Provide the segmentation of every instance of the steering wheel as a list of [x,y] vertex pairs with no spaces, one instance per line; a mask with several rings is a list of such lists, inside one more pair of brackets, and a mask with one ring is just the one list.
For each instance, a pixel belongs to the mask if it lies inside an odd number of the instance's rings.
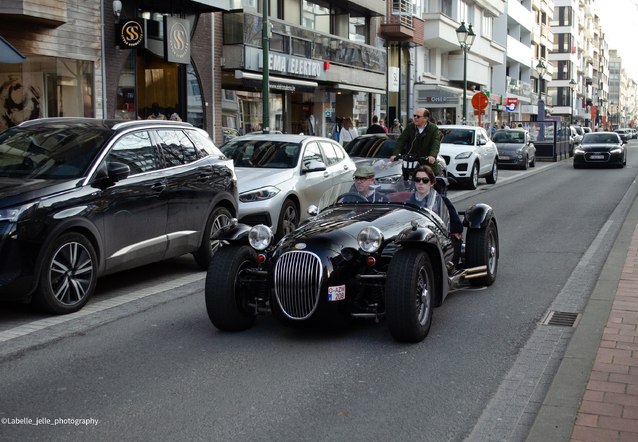
[[346,199],[346,197],[351,197],[355,199],[355,201],[346,201],[349,202],[354,202],[358,201],[367,203],[369,202],[366,198],[361,195],[357,193],[347,193],[340,195],[337,201],[337,204],[344,203],[344,199]]

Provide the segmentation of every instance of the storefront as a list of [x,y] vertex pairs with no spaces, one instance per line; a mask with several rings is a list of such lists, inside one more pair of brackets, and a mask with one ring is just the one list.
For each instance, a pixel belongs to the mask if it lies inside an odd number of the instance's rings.
[[[462,119],[463,112],[462,105],[463,97],[462,90],[450,87],[438,85],[415,85],[415,107],[428,109],[431,117],[434,117],[439,124],[462,124],[458,121]],[[472,94],[468,94],[468,100],[467,105],[468,125],[474,125],[474,123],[473,109],[470,102]]]

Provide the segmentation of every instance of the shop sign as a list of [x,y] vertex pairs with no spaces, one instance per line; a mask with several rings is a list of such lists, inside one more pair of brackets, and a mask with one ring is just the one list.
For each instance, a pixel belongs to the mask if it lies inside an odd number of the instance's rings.
[[[271,78],[269,81],[269,90],[277,92],[305,92],[314,93],[316,88],[311,86],[303,86],[281,83],[274,82]],[[259,92],[263,92],[263,81],[259,80],[246,79],[242,79],[243,86],[253,88]]]
[[129,20],[119,25],[116,34],[116,45],[122,47],[129,49],[133,49],[143,47],[144,39],[143,24],[135,20]]
[[394,67],[390,66],[392,67],[388,67],[388,92],[399,92],[400,74],[400,70],[398,67]]
[[512,112],[516,110],[518,102],[518,99],[516,98],[506,98],[505,100],[505,104],[508,111]]
[[[268,71],[274,75],[281,75],[289,77],[302,78],[310,78],[314,80],[326,81],[326,65],[321,61],[277,53],[269,53],[268,62]],[[259,72],[263,71],[263,54],[261,49],[245,46],[244,49],[244,69]]]
[[417,104],[425,105],[438,104],[448,105],[449,104],[453,104],[455,105],[461,101],[459,94],[454,93],[454,92],[442,89],[417,89],[416,93],[417,97],[416,100]]
[[168,16],[164,16],[164,60],[171,63],[190,64],[190,24],[188,20]]

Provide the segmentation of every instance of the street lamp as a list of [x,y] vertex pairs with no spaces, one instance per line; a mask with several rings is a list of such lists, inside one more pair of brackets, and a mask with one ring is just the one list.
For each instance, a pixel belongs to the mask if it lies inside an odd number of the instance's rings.
[[571,108],[570,123],[570,127],[573,123],[573,115],[574,97],[573,92],[576,90],[577,84],[574,80],[575,79],[571,79],[569,85],[572,91],[572,94],[570,95],[571,99]]
[[[547,68],[541,59],[538,64],[536,66],[536,71],[538,72],[539,76],[539,95],[541,101],[542,99],[543,88],[542,86],[543,78],[547,71]],[[541,117],[540,120],[543,121],[545,116],[544,113],[544,108],[543,111],[543,115],[538,115]]]
[[469,26],[469,30],[465,28],[465,24],[463,21],[461,25],[456,31],[457,37],[461,48],[463,49],[464,55],[464,66],[463,89],[463,125],[465,125],[467,121],[467,110],[466,106],[467,102],[467,54],[475,39],[476,35],[473,31],[471,23]]

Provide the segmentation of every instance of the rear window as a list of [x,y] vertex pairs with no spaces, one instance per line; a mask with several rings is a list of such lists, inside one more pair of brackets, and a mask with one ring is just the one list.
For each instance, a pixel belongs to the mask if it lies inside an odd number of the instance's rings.
[[348,144],[345,148],[346,151],[350,157],[386,158],[390,158],[396,143],[396,139],[389,139],[382,137],[373,137],[371,138],[364,138],[356,139]]

